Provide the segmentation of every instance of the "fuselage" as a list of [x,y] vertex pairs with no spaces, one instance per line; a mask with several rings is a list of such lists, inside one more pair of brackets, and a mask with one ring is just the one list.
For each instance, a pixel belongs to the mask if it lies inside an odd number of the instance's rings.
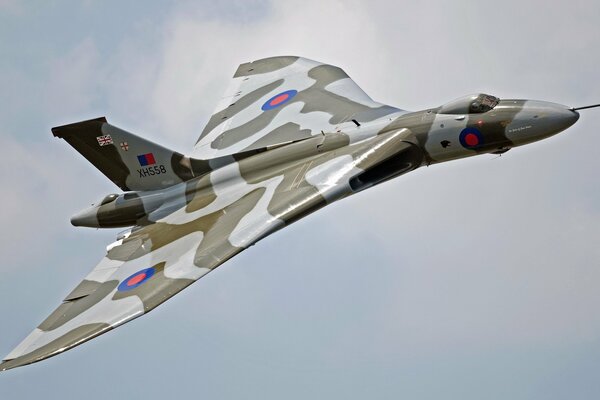
[[[475,112],[468,106],[479,96],[493,97],[486,95],[471,95],[455,100],[447,105],[415,112],[410,112],[394,117],[382,128],[380,120],[373,123],[376,127],[375,135],[403,128],[410,130],[424,154],[424,162],[428,165],[488,153],[503,153],[514,147],[524,145],[550,137],[572,126],[579,119],[579,114],[566,106],[550,102],[531,100],[497,100],[496,104],[488,110],[481,112]],[[371,133],[367,134],[355,132],[355,136],[368,137]],[[361,126],[353,129],[357,131],[367,128]],[[354,132],[348,132],[352,136]]]
[[448,114],[438,113],[435,109],[422,111],[413,116],[408,115],[403,118],[415,120],[420,119],[422,123],[416,124],[415,134],[425,152],[427,163],[437,163],[487,153],[501,153],[515,147],[531,143],[554,135],[566,129],[575,123],[579,117],[578,113],[562,105],[542,101],[520,100],[502,100],[492,109],[484,113],[472,114]]
[[[565,106],[548,102],[528,100],[500,100],[492,96],[480,94],[463,97],[440,107],[414,112],[402,111],[365,124],[347,123],[334,132],[327,132],[305,139],[255,153],[218,168],[206,174],[158,191],[146,192],[131,192],[106,196],[98,203],[72,217],[72,225],[95,227],[124,227],[154,222],[180,208],[192,197],[201,198],[204,190],[208,203],[216,187],[225,187],[269,180],[298,165],[298,183],[303,179],[317,187],[324,201],[316,201],[317,209],[330,202],[380,183],[422,166],[488,153],[502,153],[512,148],[534,142],[554,135],[568,128],[578,120],[579,114]],[[336,171],[336,157],[354,157],[354,170]],[[311,167],[323,178],[323,182],[310,182]]]

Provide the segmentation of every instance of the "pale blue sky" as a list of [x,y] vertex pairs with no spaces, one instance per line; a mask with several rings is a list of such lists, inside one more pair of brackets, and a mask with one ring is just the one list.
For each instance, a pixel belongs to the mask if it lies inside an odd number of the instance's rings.
[[[383,399],[550,399],[597,398],[600,393],[600,191],[597,175],[600,168],[600,111],[590,110],[568,131],[544,142],[513,150],[499,158],[483,156],[422,169],[324,209],[250,248],[148,315],[55,358],[0,374],[0,399],[73,398],[129,398],[304,399],[308,398]],[[578,106],[600,102],[598,76],[600,3],[592,0],[553,4],[543,1],[466,2],[340,1],[310,0],[301,1],[147,2],[28,2],[0,0],[0,132],[5,150],[0,166],[2,239],[0,249],[4,262],[0,267],[0,355],[5,355],[45,318],[98,261],[117,232],[71,227],[70,215],[117,188],[65,143],[52,137],[50,127],[104,115],[111,123],[183,152],[189,151],[239,63],[274,55],[300,55],[342,67],[374,99],[409,110],[435,106],[467,93],[483,91],[504,98],[531,98]]]

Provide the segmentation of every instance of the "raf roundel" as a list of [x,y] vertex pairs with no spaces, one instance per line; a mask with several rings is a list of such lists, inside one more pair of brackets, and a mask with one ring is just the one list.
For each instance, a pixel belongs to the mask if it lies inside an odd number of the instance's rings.
[[298,93],[297,90],[287,90],[276,95],[271,98],[265,102],[261,108],[264,111],[272,110],[278,107],[292,99]]
[[134,289],[138,287],[144,283],[152,277],[156,272],[154,268],[148,268],[139,271],[131,275],[120,283],[117,289],[122,292]]
[[462,130],[459,137],[459,140],[462,146],[468,149],[475,149],[483,145],[484,141],[483,142],[483,137],[480,131],[475,128],[469,127]]

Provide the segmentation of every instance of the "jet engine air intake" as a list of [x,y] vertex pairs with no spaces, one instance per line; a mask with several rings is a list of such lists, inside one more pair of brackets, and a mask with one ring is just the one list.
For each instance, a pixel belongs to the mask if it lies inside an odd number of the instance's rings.
[[385,160],[369,169],[350,179],[349,184],[354,192],[360,191],[411,171],[419,167],[423,160],[423,153],[417,145],[409,142],[404,143],[411,145],[403,151]]

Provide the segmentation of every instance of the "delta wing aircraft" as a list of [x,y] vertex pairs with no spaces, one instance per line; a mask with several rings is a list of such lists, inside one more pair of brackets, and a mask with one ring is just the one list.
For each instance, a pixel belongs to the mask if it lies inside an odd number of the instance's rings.
[[189,155],[180,154],[111,125],[104,117],[52,128],[54,136],[65,140],[121,189],[122,193],[109,194],[96,204],[72,217],[72,225],[99,228],[130,227],[108,246],[103,259],[64,299],[57,309],[3,359],[0,371],[36,362],[58,354],[109,331],[148,312],[259,240],[328,204],[426,165],[487,153],[495,154],[557,134],[574,124],[579,119],[578,109],[542,101],[502,99],[486,94],[469,95],[435,108],[411,112],[375,102],[340,68],[303,58],[286,56],[264,59],[239,65],[228,89]]

